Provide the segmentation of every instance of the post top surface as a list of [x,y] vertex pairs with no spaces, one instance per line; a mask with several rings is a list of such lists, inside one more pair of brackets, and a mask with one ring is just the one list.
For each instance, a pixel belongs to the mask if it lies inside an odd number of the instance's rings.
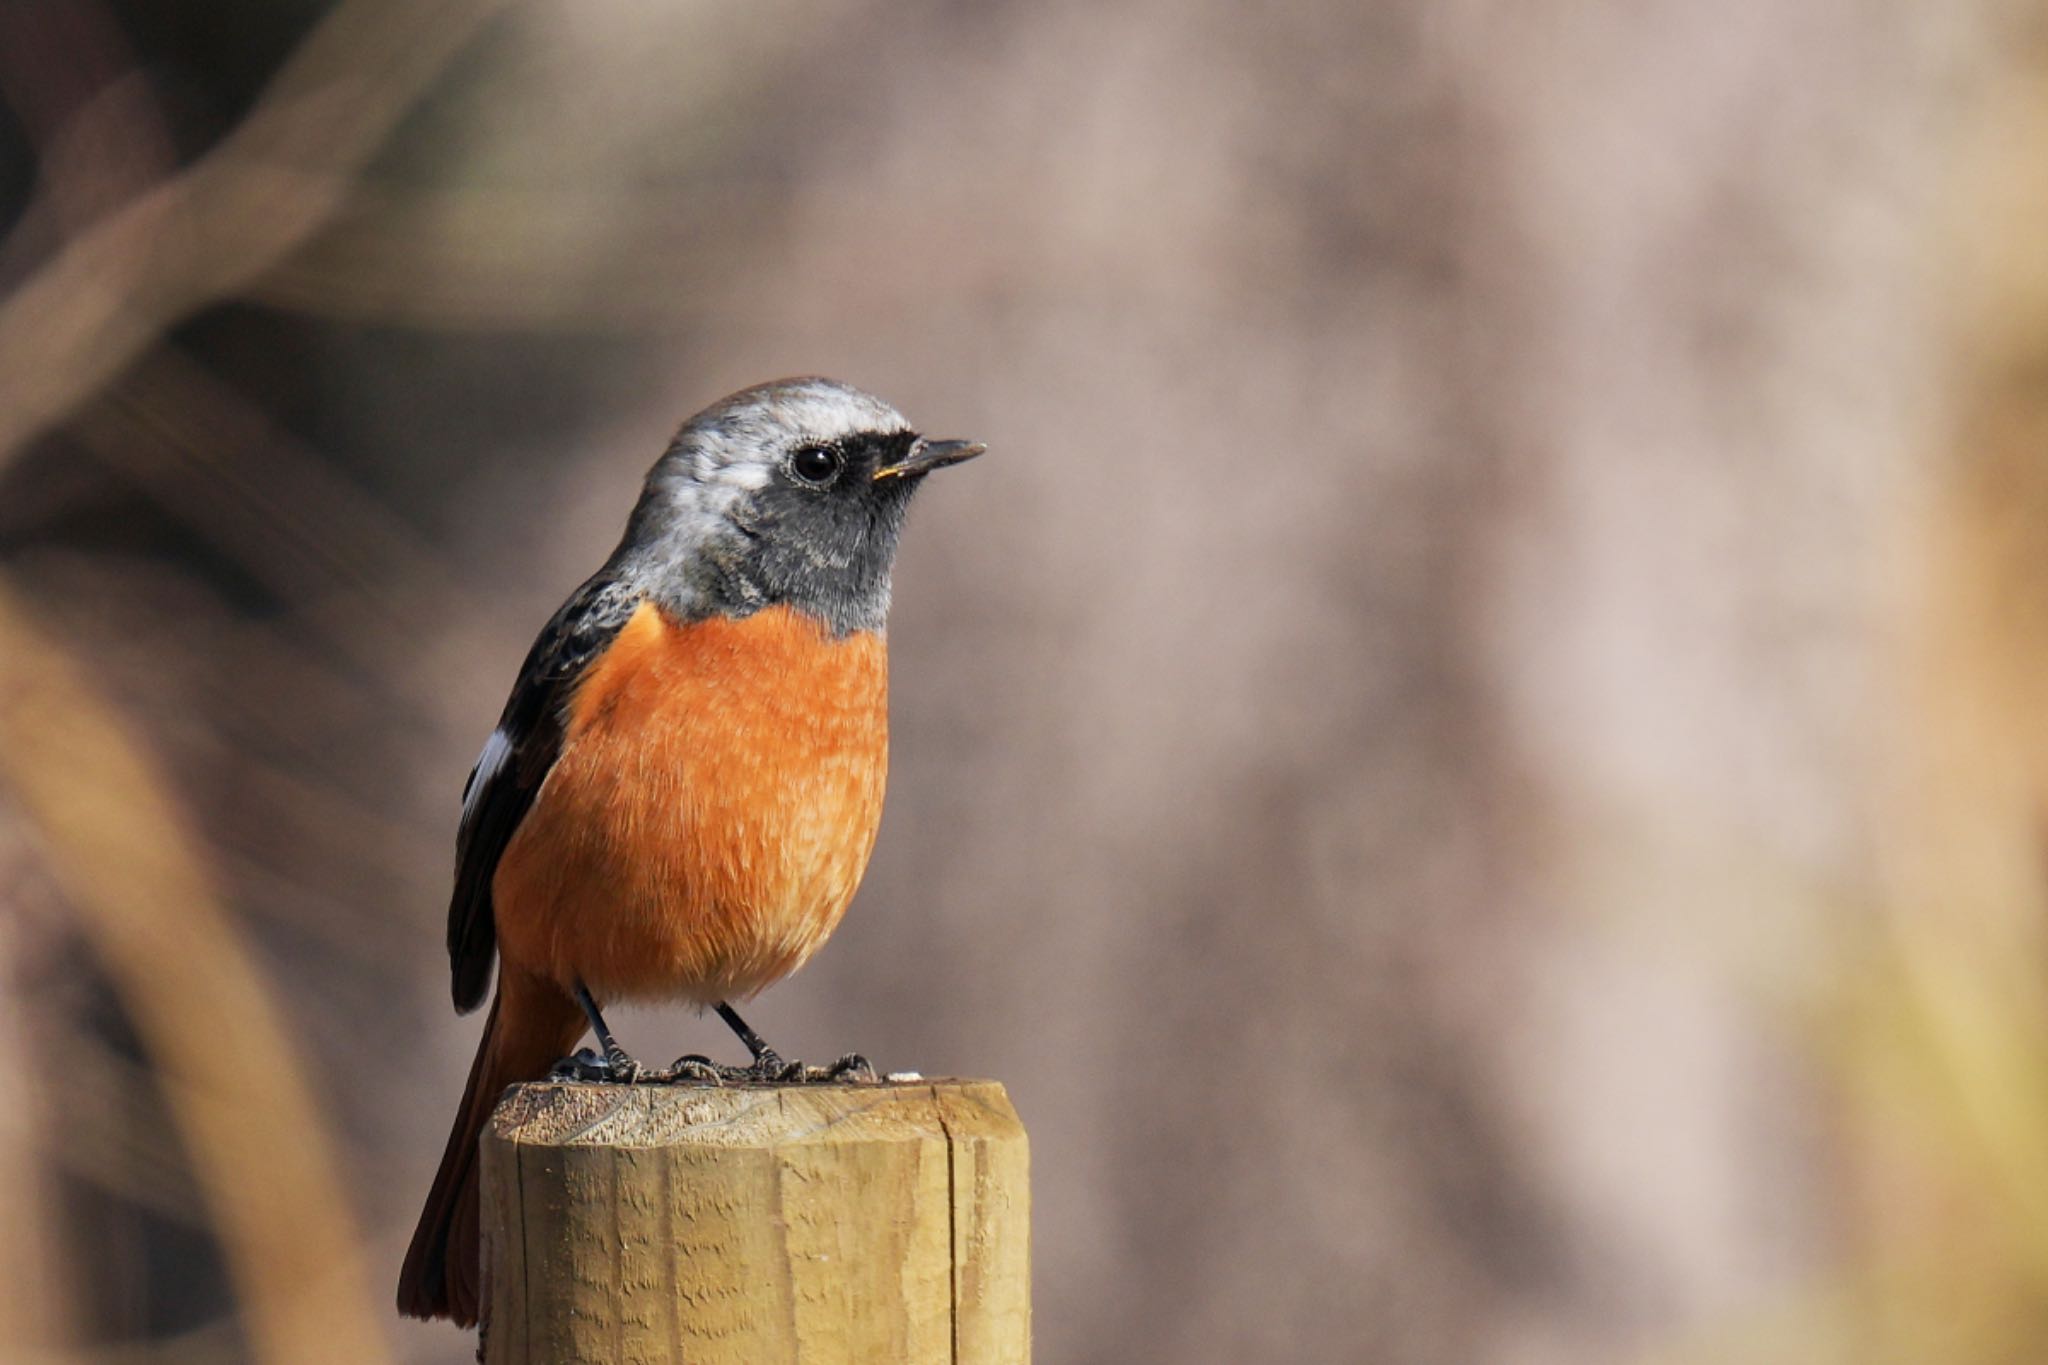
[[695,1084],[632,1084],[549,1081],[512,1086],[502,1098],[487,1128],[488,1139],[532,1146],[673,1146],[760,1147],[812,1142],[875,1142],[1024,1137],[1024,1131],[1001,1083],[986,1080],[926,1079],[913,1082],[703,1085]]

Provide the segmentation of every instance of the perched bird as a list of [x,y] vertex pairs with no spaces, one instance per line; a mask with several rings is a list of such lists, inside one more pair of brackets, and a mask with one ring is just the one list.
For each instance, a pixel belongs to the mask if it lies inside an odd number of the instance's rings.
[[880,399],[830,379],[778,380],[725,398],[689,420],[653,467],[617,550],[556,612],[534,643],[464,790],[448,936],[456,1010],[481,1004],[497,957],[497,987],[457,1117],[400,1276],[397,1307],[406,1315],[474,1324],[479,1313],[478,1137],[505,1086],[545,1076],[590,1026],[604,1051],[597,1072],[629,1080],[638,1068],[615,1043],[598,1010],[614,1000],[677,1001],[715,1007],[753,1052],[752,1074],[771,1078],[792,1072],[731,1008],[804,964],[836,926],[861,879],[877,834],[887,761],[885,626],[897,540],[911,497],[927,473],[981,454],[981,444],[926,439]]

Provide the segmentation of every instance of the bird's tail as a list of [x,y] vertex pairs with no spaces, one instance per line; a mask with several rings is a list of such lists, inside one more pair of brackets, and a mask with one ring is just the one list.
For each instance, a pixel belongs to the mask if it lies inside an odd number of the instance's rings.
[[401,1314],[419,1318],[448,1318],[465,1327],[477,1323],[481,1286],[478,1151],[480,1134],[504,1089],[511,1084],[542,1078],[579,1038],[585,1025],[578,1005],[551,983],[501,963],[499,984],[441,1163],[403,1263],[396,1301]]

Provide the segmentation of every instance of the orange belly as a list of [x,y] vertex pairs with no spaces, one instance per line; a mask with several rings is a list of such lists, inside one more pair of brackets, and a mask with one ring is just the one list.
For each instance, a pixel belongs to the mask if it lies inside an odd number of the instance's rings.
[[579,979],[599,998],[685,999],[701,1003],[744,999],[800,966],[834,929],[859,883],[875,841],[886,778],[886,648],[879,636],[863,633],[835,641],[820,625],[784,607],[679,627],[644,603],[579,686],[572,700],[561,754],[502,857],[492,885],[497,931],[502,956],[571,989]]

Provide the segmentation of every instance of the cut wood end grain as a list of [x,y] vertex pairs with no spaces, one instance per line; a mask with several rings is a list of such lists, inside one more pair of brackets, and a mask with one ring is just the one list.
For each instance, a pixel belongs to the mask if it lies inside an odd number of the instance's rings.
[[489,1361],[516,1364],[606,1359],[664,1362],[1021,1362],[1029,1359],[1028,1141],[1001,1085],[984,1080],[921,1080],[872,1084],[698,1086],[541,1083],[509,1089],[482,1139]]

